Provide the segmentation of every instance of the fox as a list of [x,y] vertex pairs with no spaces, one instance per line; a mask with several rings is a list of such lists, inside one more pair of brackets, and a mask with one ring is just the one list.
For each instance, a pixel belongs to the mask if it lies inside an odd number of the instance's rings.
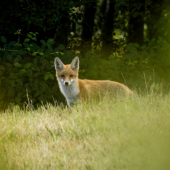
[[75,57],[70,64],[65,65],[57,56],[54,60],[54,63],[56,72],[56,76],[59,86],[61,92],[64,96],[66,100],[69,107],[71,107],[76,103],[79,101],[85,101],[93,99],[97,96],[98,97],[102,97],[107,94],[108,94],[114,97],[119,96],[130,96],[130,97],[134,96],[134,92],[128,88],[128,87],[123,84],[114,81],[106,80],[98,80],[80,79],[78,78],[79,72],[79,57]]

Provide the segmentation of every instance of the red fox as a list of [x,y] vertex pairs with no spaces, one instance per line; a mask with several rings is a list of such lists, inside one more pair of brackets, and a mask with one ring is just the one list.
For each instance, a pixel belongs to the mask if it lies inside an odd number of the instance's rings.
[[83,80],[78,78],[79,66],[79,58],[75,57],[73,61],[68,65],[64,65],[61,60],[57,57],[56,57],[54,61],[55,69],[56,71],[56,75],[61,93],[63,94],[67,101],[68,106],[71,107],[73,103],[79,100],[83,101],[85,100],[89,100],[93,98],[97,95],[103,96],[103,95],[108,93],[115,97],[116,96],[118,95],[123,96],[121,95],[133,96],[134,94],[135,93],[126,86],[120,83],[112,81],[106,80],[89,80],[83,79]]

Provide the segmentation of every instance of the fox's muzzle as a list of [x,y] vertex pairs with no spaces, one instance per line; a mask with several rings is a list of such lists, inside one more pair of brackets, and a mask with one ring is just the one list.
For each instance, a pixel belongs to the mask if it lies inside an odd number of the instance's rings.
[[64,82],[64,83],[67,87],[69,84],[69,82]]
[[74,81],[72,78],[70,81],[64,81],[63,79],[59,79],[63,84],[63,85],[67,86],[71,85]]

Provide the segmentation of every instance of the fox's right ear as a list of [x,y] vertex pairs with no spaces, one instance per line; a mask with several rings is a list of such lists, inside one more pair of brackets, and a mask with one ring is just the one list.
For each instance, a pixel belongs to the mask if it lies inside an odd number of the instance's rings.
[[56,57],[54,61],[54,63],[56,71],[61,71],[63,69],[63,65],[64,65],[61,60],[57,57]]

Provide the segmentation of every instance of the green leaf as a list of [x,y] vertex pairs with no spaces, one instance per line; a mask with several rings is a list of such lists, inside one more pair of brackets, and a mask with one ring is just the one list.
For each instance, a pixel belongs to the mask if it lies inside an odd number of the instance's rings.
[[13,65],[9,63],[7,63],[5,64],[7,69],[13,67]]
[[47,43],[43,40],[41,40],[39,41],[43,44],[45,44]]
[[4,76],[0,76],[0,80],[3,80],[7,78]]
[[33,64],[37,64],[38,63],[38,59],[36,58],[33,59]]
[[10,73],[11,80],[12,79],[17,79],[18,77],[17,73]]
[[47,44],[53,44],[54,42],[54,40],[50,38],[47,40]]
[[144,37],[144,39],[147,43],[148,42],[150,41],[148,37]]
[[37,91],[34,95],[34,97],[38,97],[40,94],[41,93]]
[[132,43],[131,43],[127,45],[127,48],[129,52],[133,53],[137,53],[137,50],[134,44]]
[[11,56],[16,56],[18,52],[17,51],[13,51],[11,52],[10,53]]
[[[34,71],[40,71],[39,67],[37,66],[39,65],[34,65],[31,69]],[[35,72],[34,76],[36,74]]]
[[135,47],[139,48],[139,44],[137,43],[133,44],[135,45]]
[[22,57],[20,55],[16,55],[18,56],[13,60],[13,63],[16,63],[22,60]]
[[4,100],[0,100],[0,107],[3,108],[5,103]]
[[64,55],[64,53],[62,52],[59,53],[62,55]]
[[30,51],[30,47],[28,47],[27,50]]
[[32,40],[37,41],[37,38],[35,37],[33,37]]
[[45,54],[41,52],[38,54],[43,55]]
[[15,80],[11,80],[10,83],[11,87],[15,87]]
[[24,69],[29,69],[32,65],[32,63],[28,63],[24,65]]
[[39,80],[37,79],[35,79],[34,82],[34,84],[38,84]]
[[14,97],[15,93],[15,92],[14,88],[9,88],[8,91],[8,96],[10,97]]
[[11,62],[12,60],[12,56],[11,55],[7,55],[7,60]]
[[16,81],[18,86],[21,87],[19,86],[23,86],[23,79],[17,79],[14,81]]
[[58,48],[56,49],[63,50],[65,49],[65,47],[63,44],[59,44]]
[[33,78],[31,76],[29,79],[30,82],[33,82]]
[[3,75],[3,71],[0,71],[0,76]]
[[23,55],[27,54],[26,53],[26,51],[24,50],[20,50],[18,54]]
[[0,65],[0,70],[5,71],[6,69],[4,66]]
[[14,46],[18,43],[15,41],[11,41],[8,45],[9,47]]
[[7,95],[5,93],[1,93],[0,95],[0,99],[2,99]]
[[24,47],[27,47],[25,48],[29,47],[29,44],[25,42],[23,43]]
[[49,74],[49,78],[53,80],[54,80],[54,75],[53,74]]
[[32,38],[32,35],[31,34],[27,34],[27,37]]
[[52,87],[51,91],[52,89],[53,93],[57,93],[58,89],[58,85],[56,84]]
[[16,104],[17,103],[21,102],[21,98],[20,97],[16,97],[15,100]]
[[7,41],[5,36],[1,36],[1,41],[4,43],[8,42]]
[[44,77],[44,79],[45,81],[49,79],[49,74],[46,74]]
[[29,49],[33,52],[37,52],[39,47],[36,45],[38,44],[32,43],[30,45],[31,48]]
[[19,60],[20,62],[22,59],[21,55],[17,55],[17,57]]
[[27,38],[23,41],[25,42],[29,42],[30,40],[31,39]]
[[28,69],[26,73],[27,73],[28,77],[31,77],[32,75],[32,70],[30,69]]
[[26,72],[26,70],[25,69],[21,69],[19,73],[19,76],[21,76],[25,74]]
[[135,64],[139,62],[136,60],[133,61],[134,65]]
[[14,66],[17,67],[22,67],[22,65],[18,63],[14,63]]
[[22,97],[23,95],[22,91],[21,93],[20,91],[17,95],[17,97]]
[[133,14],[133,18],[136,18],[139,14],[139,12],[134,12]]
[[32,56],[33,54],[33,56],[37,55],[38,52],[33,52]]
[[42,44],[44,45],[41,45],[41,49],[43,49],[44,50],[46,46],[46,44]]
[[38,77],[40,74],[39,70],[38,72],[34,73],[33,76],[34,77]]

